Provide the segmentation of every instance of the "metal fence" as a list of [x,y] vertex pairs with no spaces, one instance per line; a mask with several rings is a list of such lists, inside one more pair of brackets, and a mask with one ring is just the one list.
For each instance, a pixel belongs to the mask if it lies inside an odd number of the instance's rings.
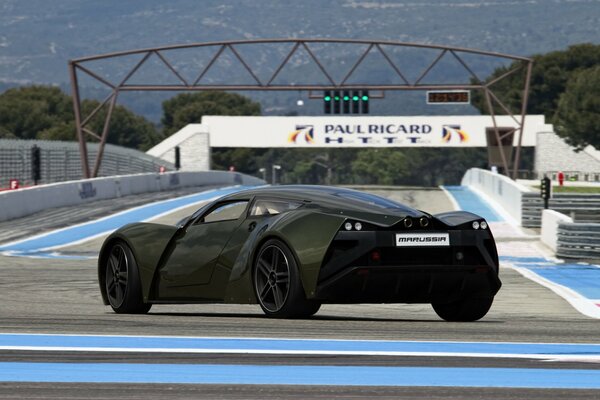
[[600,223],[559,223],[557,235],[557,256],[563,258],[584,259],[588,260],[593,259],[600,259]]
[[[588,222],[600,223],[600,194],[574,194],[563,193],[554,195],[549,201],[549,208],[571,217],[575,222],[579,222],[590,223]],[[538,193],[522,193],[522,212],[521,223],[523,227],[536,228],[541,226],[541,219],[543,207],[543,200]]]
[[[8,188],[10,179],[18,179],[20,186],[28,186],[33,184],[32,175],[31,148],[35,145],[40,148],[40,154],[41,180],[37,183],[48,183],[72,180],[78,180],[83,178],[78,142],[0,139],[0,188]],[[98,176],[106,176],[123,175],[148,172],[158,172],[161,166],[169,170],[174,170],[173,164],[136,150],[108,144],[105,149],[103,161]],[[88,148],[88,153],[95,157],[98,151],[98,144],[89,143]]]

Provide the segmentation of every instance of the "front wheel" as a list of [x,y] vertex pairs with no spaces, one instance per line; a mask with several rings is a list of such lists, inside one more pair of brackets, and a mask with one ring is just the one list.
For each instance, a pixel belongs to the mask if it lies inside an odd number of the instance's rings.
[[493,297],[487,298],[466,298],[456,301],[448,303],[432,303],[432,307],[439,317],[447,321],[454,322],[467,322],[476,321],[484,317],[490,309],[493,302]]
[[138,314],[146,313],[151,309],[151,304],[143,303],[142,296],[142,291],[137,264],[131,250],[125,243],[120,242],[113,245],[106,260],[105,283],[107,298],[112,309],[117,313]]
[[297,318],[308,317],[316,313],[320,307],[320,303],[313,300],[306,299],[299,274],[298,268],[292,253],[284,243],[276,239],[270,239],[260,249],[254,266],[253,279],[256,296],[262,309],[267,316],[279,318]]

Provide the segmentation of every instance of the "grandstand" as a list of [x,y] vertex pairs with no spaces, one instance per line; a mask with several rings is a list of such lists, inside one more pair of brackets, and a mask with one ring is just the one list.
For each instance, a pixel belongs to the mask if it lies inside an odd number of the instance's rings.
[[[8,188],[10,179],[18,179],[21,186],[27,186],[33,184],[32,175],[31,148],[35,145],[40,148],[41,168],[41,180],[37,183],[48,183],[83,179],[78,142],[29,140],[0,139],[0,188]],[[107,144],[98,176],[109,176],[151,172],[158,172],[162,165],[167,170],[174,170],[173,164],[136,150],[114,145]],[[95,156],[98,151],[99,145],[94,143],[88,143],[88,153]]]

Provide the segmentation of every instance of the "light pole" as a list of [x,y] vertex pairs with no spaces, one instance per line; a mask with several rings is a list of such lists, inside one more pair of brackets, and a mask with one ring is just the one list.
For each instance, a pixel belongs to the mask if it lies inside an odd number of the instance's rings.
[[277,181],[276,178],[276,172],[277,170],[281,170],[282,167],[279,165],[273,164],[272,167],[272,184],[275,185]]
[[262,177],[265,182],[266,182],[266,167],[265,169],[264,167],[259,169],[259,172],[262,173]]

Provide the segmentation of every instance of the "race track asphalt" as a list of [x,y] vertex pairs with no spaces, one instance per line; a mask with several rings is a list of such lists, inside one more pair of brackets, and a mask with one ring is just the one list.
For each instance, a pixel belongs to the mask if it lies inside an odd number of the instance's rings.
[[[483,320],[473,323],[450,323],[440,320],[429,305],[325,305],[314,318],[302,320],[279,320],[266,318],[257,305],[155,305],[148,315],[117,315],[101,303],[96,276],[96,260],[43,259],[0,256],[0,333],[35,333],[182,336],[260,338],[293,338],[373,340],[494,342],[557,343],[600,343],[600,321],[580,314],[555,293],[527,279],[512,269],[500,269],[503,285],[490,312]],[[585,389],[430,387],[253,385],[130,383],[102,383],[0,382],[0,398],[178,398],[362,398],[368,397],[421,399],[456,398],[492,399],[527,398],[535,399],[568,398],[592,399],[600,397],[600,391]],[[561,362],[514,358],[398,356],[196,354],[88,353],[84,352],[8,350],[0,350],[0,363],[151,363],[182,364],[362,366],[472,368],[574,369],[597,370],[600,364],[581,361]],[[374,189],[379,194],[409,202],[425,210],[436,208],[435,212],[451,209],[451,204],[440,189]],[[37,216],[50,229],[81,221],[82,212],[60,213],[55,210]],[[132,199],[123,198],[112,204],[98,204],[85,211],[86,218],[92,218],[133,205]],[[102,238],[68,248],[68,252],[91,255],[99,249]],[[157,222],[172,223],[195,209],[196,205],[163,218]],[[35,218],[28,217],[26,221],[12,221],[13,227],[35,224]],[[148,196],[136,204],[158,200],[158,197]]]

